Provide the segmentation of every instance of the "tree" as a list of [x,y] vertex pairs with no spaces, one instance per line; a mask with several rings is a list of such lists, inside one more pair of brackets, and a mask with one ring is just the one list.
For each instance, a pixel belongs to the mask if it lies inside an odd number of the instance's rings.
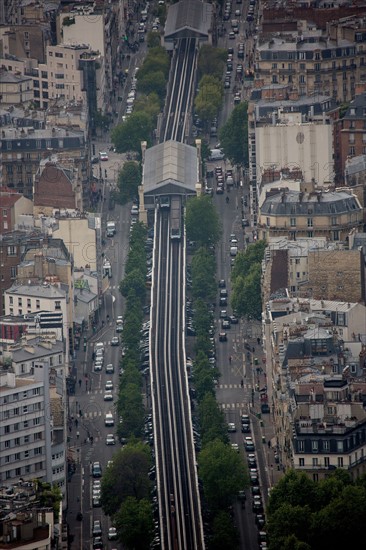
[[206,75],[211,75],[221,80],[224,69],[226,57],[227,57],[227,50],[222,48],[218,48],[208,45],[202,45],[199,51],[198,66],[199,79]]
[[150,482],[148,476],[148,472],[151,466],[151,460],[150,449],[141,442],[136,443],[131,443],[127,445],[115,454],[111,466],[106,469],[102,478],[101,494],[101,498],[103,510],[107,515],[113,516],[118,510],[127,497],[133,497],[139,500],[149,497],[150,489]]
[[201,429],[202,443],[205,445],[214,440],[219,440],[224,443],[228,443],[227,427],[223,412],[219,407],[215,398],[211,393],[206,393],[205,395],[199,404],[199,417]]
[[219,241],[221,234],[221,227],[218,214],[211,197],[204,195],[192,198],[187,202],[186,217],[186,227],[188,240],[195,241],[200,246],[207,246],[214,245]]
[[264,252],[266,247],[266,241],[257,241],[256,243],[250,244],[247,248],[245,252],[239,252],[235,259],[235,262],[231,274],[231,278],[233,281],[239,276],[246,276],[250,269],[253,264],[261,264],[264,256]]
[[199,470],[201,478],[203,482],[204,494],[211,510],[219,510],[228,507],[232,500],[237,494],[239,490],[244,488],[247,483],[246,468],[242,455],[239,454],[228,445],[219,440],[214,440],[203,447],[198,457]]
[[149,549],[153,533],[153,515],[150,502],[146,499],[137,500],[135,497],[128,497],[122,505],[114,518],[114,522],[117,529],[118,536],[124,547],[136,550],[140,550]]
[[[134,111],[135,113],[141,111],[146,113],[150,115],[153,121],[156,121],[161,108],[161,105],[159,97],[154,91],[148,95],[141,94],[137,99],[136,98]],[[157,124],[154,122],[154,126]]]
[[195,110],[197,114],[206,125],[216,116],[221,106],[223,97],[223,89],[221,81],[215,77],[206,74],[201,80],[199,84],[199,91],[195,99]]
[[247,277],[238,276],[235,280],[233,287],[231,302],[232,307],[238,317],[251,316],[252,318],[260,320],[262,312],[261,291],[261,265],[256,264],[251,267]]
[[147,35],[147,44],[148,48],[152,48],[156,47],[160,45],[160,33],[152,31],[149,31]]
[[139,297],[142,303],[145,298],[146,292],[145,279],[143,274],[139,269],[134,269],[129,272],[122,281],[120,285],[120,291],[123,296],[127,297],[132,288],[135,293],[135,295]]
[[[214,276],[215,272],[215,258],[205,247],[200,247],[195,253],[192,259],[192,295],[195,300],[199,299],[207,301],[211,301],[214,299],[216,292],[216,284]],[[198,319],[196,315],[194,319]]]
[[166,91],[166,79],[162,71],[154,71],[146,74],[138,80],[138,91],[148,95],[152,93],[156,93],[160,100],[161,105],[164,99]]
[[292,540],[297,543],[300,541],[306,542],[308,538],[309,526],[311,523],[311,510],[309,506],[292,505],[285,501],[285,502],[278,507],[275,512],[268,517],[266,526],[268,531],[270,534],[271,548],[274,550],[282,550],[286,540],[289,545],[288,537],[292,535],[296,538]]
[[294,506],[304,506],[314,504],[317,502],[316,493],[316,484],[308,477],[306,473],[293,470],[289,470],[280,480],[272,490],[268,506],[268,512],[271,513],[275,510],[280,507],[282,503],[286,502]]
[[236,106],[235,106],[228,120],[222,127],[219,134],[220,143],[226,157],[230,160],[232,164],[246,166],[248,165],[248,127],[247,102],[243,102]]
[[225,548],[234,550],[234,549],[238,548],[238,543],[239,539],[237,531],[233,526],[233,522],[231,517],[228,512],[222,510],[217,513],[213,520],[212,525],[212,535],[209,546],[210,550],[221,550]]
[[122,170],[119,173],[118,180],[117,184],[119,189],[119,194],[116,196],[121,204],[125,204],[130,201],[137,196],[138,192],[138,187],[141,183],[142,179],[141,170],[139,163],[132,161],[128,161],[124,163]]
[[147,141],[150,145],[152,141],[152,132],[154,128],[154,124],[151,116],[147,113],[139,111],[131,114],[125,121],[114,128],[111,133],[111,139],[118,153],[121,153],[130,151],[134,151],[140,154],[141,150],[141,141]]
[[126,438],[133,436],[140,438],[142,434],[144,422],[144,407],[140,385],[129,383],[122,387],[119,393],[118,408],[120,415],[122,418],[122,426],[120,432]]
[[193,366],[193,380],[198,400],[202,402],[202,400],[206,394],[212,394],[214,397],[215,390],[214,379],[219,376],[219,371],[215,368],[214,370],[211,366],[206,355],[201,351],[199,351]]
[[62,493],[60,488],[55,484],[51,485],[50,483],[44,482],[37,480],[37,496],[39,500],[39,506],[44,507],[53,508],[53,512],[55,521],[57,523],[59,517],[60,507],[60,503],[62,500]]

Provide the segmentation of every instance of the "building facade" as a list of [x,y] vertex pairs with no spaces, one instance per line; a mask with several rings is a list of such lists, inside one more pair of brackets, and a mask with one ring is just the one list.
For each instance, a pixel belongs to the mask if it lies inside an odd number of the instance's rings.
[[363,228],[363,210],[356,196],[349,192],[344,191],[338,192],[326,192],[318,191],[311,193],[300,193],[292,191],[281,191],[267,196],[261,207],[259,215],[258,233],[260,238],[267,240],[271,237],[288,236],[293,240],[302,237],[325,237],[331,241],[340,241],[346,243],[350,232],[354,227]]

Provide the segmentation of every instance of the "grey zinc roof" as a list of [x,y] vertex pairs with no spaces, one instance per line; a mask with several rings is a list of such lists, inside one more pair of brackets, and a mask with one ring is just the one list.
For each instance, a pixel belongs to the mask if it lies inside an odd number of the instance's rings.
[[195,189],[198,179],[198,169],[197,148],[171,140],[165,142],[152,147],[146,150],[144,163],[143,178],[144,193],[149,194],[158,193],[160,188],[170,184],[185,188],[189,192],[195,193]]
[[208,3],[197,0],[181,0],[180,2],[170,5],[168,11],[165,27],[165,38],[172,36],[183,29],[188,29],[200,34],[207,36],[211,27],[212,13],[212,5]]
[[[48,348],[47,346],[42,345],[38,339],[29,340],[25,346],[20,349],[12,351],[12,360],[17,363],[31,359],[38,359],[49,356],[53,354],[58,354],[64,352],[64,344],[60,341],[56,341],[52,343],[52,347]],[[33,351],[27,351],[27,349],[31,350]]]
[[12,294],[32,297],[55,298],[65,298],[66,293],[55,286],[47,285],[15,285],[5,291],[10,294]]
[[261,208],[261,214],[268,215],[279,215],[283,216],[294,215],[305,216],[309,215],[309,209],[312,209],[312,215],[335,215],[353,211],[355,212],[361,210],[356,197],[346,192],[332,192],[322,193],[318,201],[318,194],[304,193],[300,203],[300,193],[296,191],[288,191],[284,193],[281,192],[266,198]]
[[355,98],[350,104],[343,118],[346,119],[351,118],[351,119],[355,118],[359,119],[360,118],[364,120],[365,116],[364,112],[366,108],[366,93],[362,93],[355,97]]

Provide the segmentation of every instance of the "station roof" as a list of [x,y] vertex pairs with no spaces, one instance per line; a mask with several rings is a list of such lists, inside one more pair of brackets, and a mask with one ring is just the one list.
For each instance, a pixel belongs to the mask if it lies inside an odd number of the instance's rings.
[[143,173],[144,195],[176,194],[195,194],[198,180],[198,165],[197,150],[195,147],[175,141],[169,140],[146,150],[145,155]]
[[181,0],[180,2],[170,5],[168,10],[165,28],[165,40],[168,39],[191,37],[207,37],[211,28],[212,20],[212,5],[208,3],[197,0]]

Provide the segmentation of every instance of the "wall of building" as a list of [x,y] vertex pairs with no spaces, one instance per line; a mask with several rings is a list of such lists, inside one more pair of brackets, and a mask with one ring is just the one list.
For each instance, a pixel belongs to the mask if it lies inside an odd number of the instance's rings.
[[336,300],[348,302],[355,302],[364,301],[364,290],[362,286],[362,279],[363,261],[361,253],[357,250],[339,250],[325,251],[322,250],[314,252],[309,250],[308,267],[309,265],[309,283],[303,287],[304,291],[308,289],[314,299],[320,299]]
[[261,180],[259,175],[264,171],[275,167],[279,170],[286,168],[301,170],[305,181],[310,181],[314,178],[318,184],[322,185],[333,180],[333,171],[332,126],[327,124],[304,123],[306,124],[270,125],[257,127],[255,132],[257,175],[257,181]]
[[89,229],[88,218],[78,219],[73,218],[59,219],[59,227],[53,233],[53,237],[62,239],[69,251],[73,255],[74,261],[75,268],[80,268],[89,265],[91,270],[95,271],[97,267],[96,252],[96,233],[94,229]]

